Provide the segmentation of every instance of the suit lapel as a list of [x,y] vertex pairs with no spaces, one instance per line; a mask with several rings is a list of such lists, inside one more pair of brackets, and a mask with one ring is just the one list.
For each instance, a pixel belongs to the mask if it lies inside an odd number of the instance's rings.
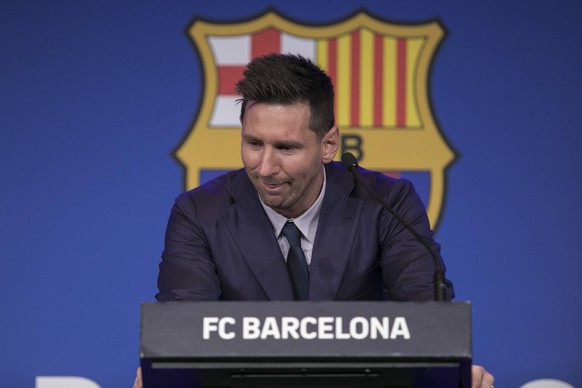
[[237,244],[244,259],[256,278],[269,300],[293,300],[293,292],[287,268],[279,246],[274,235],[272,226],[260,203],[254,188],[243,171],[233,183],[231,194],[235,201],[234,205],[222,215],[224,223]]
[[335,164],[326,165],[327,176],[326,191],[321,210],[312,257],[310,275],[310,287],[309,292],[310,300],[334,300],[342,280],[350,252],[351,243],[355,237],[362,207],[362,201],[349,196],[354,187],[353,177]]

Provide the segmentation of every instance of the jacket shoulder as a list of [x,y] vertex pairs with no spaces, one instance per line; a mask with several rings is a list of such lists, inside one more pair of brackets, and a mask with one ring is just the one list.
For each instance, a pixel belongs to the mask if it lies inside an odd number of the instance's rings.
[[251,185],[243,168],[239,170],[231,171],[215,178],[195,188],[180,194],[175,200],[175,205],[184,212],[189,213],[194,212],[198,218],[213,218],[223,210],[231,206],[247,185]]
[[[412,196],[412,197],[418,197],[412,183],[405,179],[399,179],[391,177],[381,172],[367,169],[361,167],[357,167],[358,173],[363,183],[376,194],[380,196],[386,200]],[[368,200],[377,201],[372,194],[355,181],[355,177],[340,163],[334,162],[330,162],[326,167],[330,183],[340,187],[340,190],[354,198],[358,198],[366,201]]]

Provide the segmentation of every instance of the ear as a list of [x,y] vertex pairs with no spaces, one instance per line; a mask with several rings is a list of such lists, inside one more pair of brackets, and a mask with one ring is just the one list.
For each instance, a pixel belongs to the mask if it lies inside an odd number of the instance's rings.
[[332,161],[335,157],[338,151],[339,147],[339,129],[337,125],[329,130],[324,136],[321,143],[322,156],[322,160],[324,163],[328,163]]

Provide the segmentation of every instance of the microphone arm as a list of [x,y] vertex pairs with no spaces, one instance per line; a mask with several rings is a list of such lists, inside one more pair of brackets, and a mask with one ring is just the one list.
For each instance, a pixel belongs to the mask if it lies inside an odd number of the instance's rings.
[[376,200],[408,230],[412,233],[417,240],[424,246],[431,256],[435,264],[434,283],[434,287],[435,301],[446,301],[446,288],[444,274],[438,258],[423,237],[390,206],[376,193],[363,182],[357,169],[358,165],[357,160],[352,153],[347,152],[342,155],[341,159],[342,163],[354,176],[359,185],[372,195]]

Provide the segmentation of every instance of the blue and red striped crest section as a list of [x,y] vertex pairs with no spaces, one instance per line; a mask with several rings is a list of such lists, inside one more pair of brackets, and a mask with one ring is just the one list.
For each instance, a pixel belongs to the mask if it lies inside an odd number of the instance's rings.
[[437,22],[414,25],[395,24],[373,18],[365,13],[359,13],[343,21],[330,25],[303,25],[292,22],[272,11],[252,20],[238,23],[210,23],[203,21],[194,22],[189,31],[202,60],[204,75],[204,93],[201,106],[192,129],[175,154],[186,168],[186,188],[191,188],[227,170],[240,167],[240,131],[238,97],[234,91],[234,84],[241,78],[246,64],[256,57],[275,52],[300,54],[318,63],[333,79],[336,96],[336,119],[342,135],[341,152],[351,151],[363,166],[412,180],[426,203],[430,220],[435,226],[441,213],[444,196],[446,168],[456,157],[444,140],[433,118],[428,96],[428,74],[434,53],[443,35],[443,31]]

